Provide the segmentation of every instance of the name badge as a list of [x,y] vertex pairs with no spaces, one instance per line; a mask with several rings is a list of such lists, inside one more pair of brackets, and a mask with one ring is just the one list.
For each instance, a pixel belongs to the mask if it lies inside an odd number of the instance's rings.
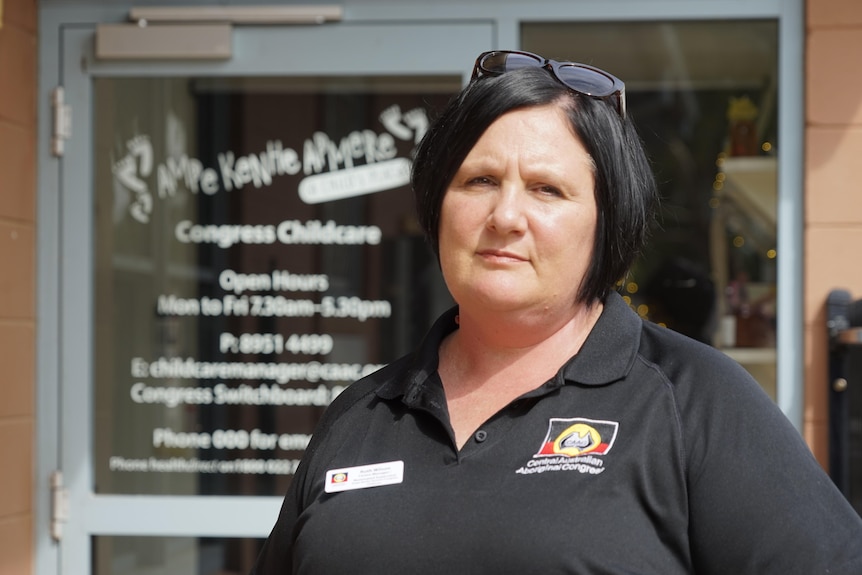
[[326,471],[325,486],[325,493],[331,493],[403,483],[404,461],[398,461],[387,462],[332,470]]

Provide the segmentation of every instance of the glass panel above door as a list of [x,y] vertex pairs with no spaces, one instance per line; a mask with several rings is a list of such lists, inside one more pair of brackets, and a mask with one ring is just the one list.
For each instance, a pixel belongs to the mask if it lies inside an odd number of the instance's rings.
[[626,81],[627,106],[648,149],[663,199],[660,217],[649,246],[622,287],[632,307],[648,318],[722,349],[746,367],[774,399],[776,391],[776,249],[778,25],[775,20],[726,20],[716,21],[616,22],[584,23],[531,23],[521,26],[522,47],[549,58],[572,60],[602,67]]
[[97,493],[191,495],[275,495],[285,491],[320,414],[335,396],[356,379],[410,350],[440,311],[451,304],[432,255],[416,225],[408,182],[411,154],[434,112],[461,86],[461,76],[444,77],[249,78],[97,78],[94,83],[95,263],[94,489]]

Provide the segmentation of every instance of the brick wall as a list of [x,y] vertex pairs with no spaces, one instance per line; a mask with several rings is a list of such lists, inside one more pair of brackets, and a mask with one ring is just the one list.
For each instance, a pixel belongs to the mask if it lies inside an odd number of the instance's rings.
[[855,298],[862,298],[862,186],[859,170],[862,166],[862,76],[858,68],[862,53],[862,3],[858,0],[807,0],[806,82],[805,271],[805,356],[806,407],[804,417],[806,439],[823,466],[828,462],[827,347],[825,332],[826,311],[825,304],[829,291],[835,288],[848,289]]
[[36,146],[37,0],[0,0],[2,23],[0,30],[0,271],[0,354],[2,369],[0,377],[0,575],[26,575],[33,572],[33,480],[35,413],[35,251]]

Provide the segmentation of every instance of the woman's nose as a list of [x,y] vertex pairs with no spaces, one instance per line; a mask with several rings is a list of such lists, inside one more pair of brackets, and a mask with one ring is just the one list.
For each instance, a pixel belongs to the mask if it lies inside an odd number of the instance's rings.
[[500,188],[498,193],[494,195],[493,205],[488,218],[488,226],[500,233],[507,233],[513,231],[520,231],[524,229],[526,225],[526,217],[524,201],[524,194],[513,187]]

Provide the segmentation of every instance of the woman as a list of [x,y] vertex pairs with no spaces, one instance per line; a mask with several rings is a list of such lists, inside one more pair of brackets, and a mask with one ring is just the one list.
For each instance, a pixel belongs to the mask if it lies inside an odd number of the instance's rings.
[[623,83],[603,71],[517,52],[492,52],[479,56],[471,83],[453,100],[420,144],[414,164],[413,182],[420,218],[457,306],[436,322],[417,351],[349,387],[325,414],[285,499],[279,518],[261,553],[254,573],[613,573],[669,574],[862,573],[862,521],[824,474],[793,427],[744,370],[713,348],[641,320],[614,290],[644,242],[656,193],[642,147],[626,114]]

